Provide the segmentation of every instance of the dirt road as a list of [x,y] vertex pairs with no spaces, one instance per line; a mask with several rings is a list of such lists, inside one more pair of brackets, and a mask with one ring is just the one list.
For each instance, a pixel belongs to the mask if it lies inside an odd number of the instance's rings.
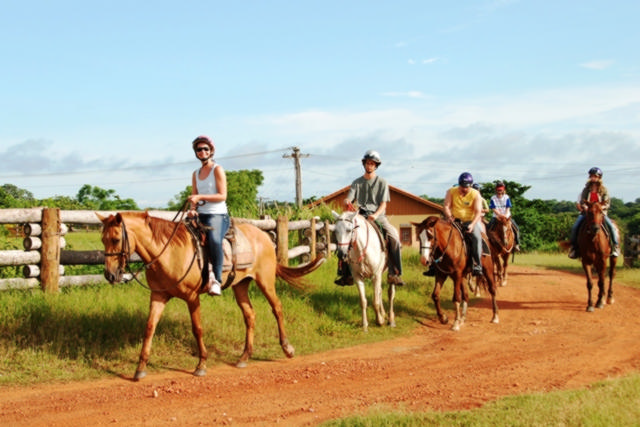
[[511,267],[509,286],[499,289],[500,325],[491,324],[490,302],[486,297],[469,309],[467,322],[459,333],[453,332],[433,318],[418,318],[414,335],[386,342],[360,346],[290,359],[251,363],[245,370],[224,366],[211,367],[205,378],[196,378],[180,370],[149,376],[138,384],[124,378],[59,385],[0,389],[0,424],[9,426],[132,425],[314,425],[327,420],[365,412],[374,407],[415,411],[473,408],[502,396],[582,387],[595,381],[624,375],[640,369],[640,291],[620,286],[615,287],[615,304],[593,313],[586,313],[586,290],[583,276],[524,268],[516,265]]

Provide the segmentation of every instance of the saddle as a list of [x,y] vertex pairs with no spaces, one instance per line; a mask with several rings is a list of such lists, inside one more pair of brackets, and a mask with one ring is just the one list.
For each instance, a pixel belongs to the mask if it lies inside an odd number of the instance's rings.
[[[386,252],[388,245],[389,247],[388,241],[388,237],[381,223],[376,220],[372,222],[376,225],[373,227],[376,231],[381,243],[381,251]],[[363,210],[364,209],[359,209],[359,214],[368,219],[369,213]]]
[[[469,233],[464,232],[464,228],[466,228],[470,222],[463,222],[456,218],[453,223],[454,228],[458,231],[462,238],[465,253],[466,253],[468,262],[468,266],[471,268],[473,264],[473,257],[471,252],[471,248],[473,244],[472,237]],[[481,256],[491,256],[490,248],[489,244],[488,237],[483,231],[481,234],[482,248]]]
[[[235,220],[231,217],[231,224],[224,238],[222,247],[224,256],[222,269],[223,273],[229,272],[225,282],[222,286],[222,290],[226,288],[233,282],[237,270],[241,270],[251,268],[255,261],[255,255],[252,247],[249,241],[245,235],[240,229],[236,227]],[[200,267],[204,266],[204,260],[210,260],[206,244],[206,235],[207,227],[202,225],[196,220],[191,220],[186,223],[189,230],[197,243],[196,247],[198,251],[198,263]]]

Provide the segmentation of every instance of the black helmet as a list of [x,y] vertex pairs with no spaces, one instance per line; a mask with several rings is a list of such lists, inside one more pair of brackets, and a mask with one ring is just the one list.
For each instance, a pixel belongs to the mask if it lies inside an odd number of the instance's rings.
[[472,186],[472,188],[476,189],[476,190],[480,191],[480,187],[479,183],[473,183]]
[[380,166],[381,162],[381,158],[378,152],[374,150],[368,150],[364,155],[362,159],[363,166],[365,164],[367,160],[371,160],[375,162],[377,166]]
[[591,176],[591,175],[595,175],[601,178],[603,175],[603,173],[601,169],[597,167],[593,167],[589,170],[588,174]]
[[472,175],[468,172],[464,172],[459,176],[458,180],[458,184],[462,187],[470,187],[473,183],[473,179]]

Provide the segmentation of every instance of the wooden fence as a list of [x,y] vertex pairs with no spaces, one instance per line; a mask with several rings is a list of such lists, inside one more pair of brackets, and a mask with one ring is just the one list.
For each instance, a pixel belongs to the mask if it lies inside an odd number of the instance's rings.
[[[26,289],[40,287],[45,291],[56,292],[62,287],[105,283],[104,276],[98,275],[66,276],[64,272],[64,265],[98,265],[104,263],[104,251],[74,251],[65,249],[66,243],[64,236],[69,232],[70,226],[100,226],[101,224],[94,211],[72,210],[62,210],[55,208],[32,208],[28,209],[0,209],[0,224],[12,224],[14,229],[21,230],[24,236],[23,245],[25,250],[0,250],[0,266],[23,266],[23,278],[0,278],[0,290],[15,289]],[[253,224],[270,235],[275,244],[278,262],[287,266],[290,259],[299,259],[303,263],[315,258],[318,252],[322,252],[327,256],[335,248],[331,243],[331,231],[333,227],[328,221],[321,222],[316,219],[307,220],[289,221],[287,217],[281,216],[277,220],[269,219],[256,220],[248,219],[238,219]],[[172,220],[176,217],[177,212],[165,211],[147,211],[152,216]],[[290,232],[298,232],[301,245],[289,248],[289,236]],[[117,212],[107,211],[98,211],[102,215],[108,216]],[[135,262],[141,259],[134,253],[129,261]]]

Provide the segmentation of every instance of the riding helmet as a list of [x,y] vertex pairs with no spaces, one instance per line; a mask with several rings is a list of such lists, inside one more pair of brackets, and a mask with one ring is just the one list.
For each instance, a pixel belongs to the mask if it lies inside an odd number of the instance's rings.
[[468,172],[464,172],[459,176],[458,181],[459,186],[464,187],[470,187],[473,183],[473,179],[472,175]]
[[193,140],[192,144],[192,148],[195,150],[197,145],[201,143],[205,143],[206,144],[210,147],[212,155],[215,150],[215,147],[213,142],[212,139],[207,136],[203,135],[200,135]]
[[603,173],[601,169],[597,167],[593,167],[589,170],[588,174],[591,176],[591,175],[595,175],[601,178],[603,175]]
[[371,160],[375,162],[378,167],[381,165],[381,158],[378,152],[374,150],[368,150],[364,155],[362,159],[363,166],[365,164],[367,160]]

